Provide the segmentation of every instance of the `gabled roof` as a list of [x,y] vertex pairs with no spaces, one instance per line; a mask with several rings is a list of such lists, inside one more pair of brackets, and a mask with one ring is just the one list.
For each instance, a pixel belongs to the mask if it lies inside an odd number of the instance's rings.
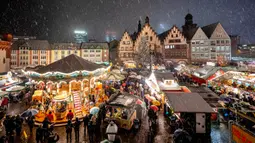
[[102,67],[104,66],[96,64],[92,62],[86,60],[76,55],[72,54],[64,58],[54,62],[46,66],[40,68],[34,71],[39,73],[54,72],[71,73],[75,71],[83,71],[81,70],[93,71],[100,68],[104,68]]
[[202,27],[202,29],[209,39],[211,37],[216,28],[219,23],[220,22],[218,22]]
[[11,50],[19,50],[19,47],[25,43],[27,41],[23,40],[18,40],[14,42],[13,43],[11,47]]
[[107,42],[83,42],[81,45],[81,49],[109,49],[109,46]]
[[134,43],[135,43],[137,39],[141,34],[145,27],[147,26],[152,30],[152,34],[153,32],[156,36],[156,39],[157,37],[159,41],[161,42],[159,38],[158,38],[158,34],[156,32],[151,26],[149,23],[145,23],[142,28],[141,31],[142,32],[137,33],[137,35],[135,39],[134,41],[133,39]]
[[175,112],[179,112],[196,113],[214,113],[214,111],[204,99],[197,93],[174,93],[166,92],[166,98],[168,101],[167,103],[172,107]]
[[162,43],[163,41],[164,43],[165,38],[170,34],[171,34],[171,33],[174,29],[174,28],[179,32],[180,32],[181,35],[185,37],[183,38],[187,38],[183,35],[185,34],[175,25],[173,25],[172,28],[158,35],[158,36]]
[[188,39],[186,40],[191,40],[196,33],[199,28],[200,27],[195,27],[197,28],[190,29],[185,35],[185,37]]
[[[126,30],[124,32],[121,38],[120,41],[122,41],[126,33],[130,37],[131,40],[133,40],[133,37],[132,36],[133,36],[133,34],[131,35],[129,34],[129,32],[127,32]],[[136,32],[135,32],[136,33]],[[133,42],[133,41],[132,42]]]
[[18,46],[21,47],[28,47],[32,49],[30,50],[48,50],[50,49],[50,45],[48,41],[46,40],[24,40],[26,41],[22,44]]

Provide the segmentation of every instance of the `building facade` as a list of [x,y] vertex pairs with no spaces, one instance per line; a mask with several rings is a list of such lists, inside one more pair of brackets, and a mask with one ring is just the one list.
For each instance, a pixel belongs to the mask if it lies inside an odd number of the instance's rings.
[[146,48],[151,48],[148,50],[152,51],[150,52],[159,53],[163,55],[163,53],[161,41],[158,36],[157,34],[151,26],[149,22],[149,18],[147,17],[146,16],[144,25],[142,26],[140,21],[139,20],[138,25],[137,32],[135,32],[131,35],[130,36],[126,30],[120,40],[117,52],[119,64],[120,63],[134,62],[135,55],[137,54],[141,54],[139,51],[140,47],[146,45]]
[[202,27],[202,29],[207,36],[208,38],[210,43],[209,44],[210,48],[209,46],[210,61],[217,62],[219,62],[219,59],[222,58],[227,61],[230,61],[231,59],[231,40],[229,36],[222,26],[218,21],[217,23],[211,24],[204,27]]
[[241,45],[240,40],[240,36],[236,35],[230,35],[231,43],[231,56],[234,57],[238,56],[238,51],[240,43]]
[[195,63],[205,62],[210,61],[211,57],[210,54],[211,50],[210,52],[209,42],[210,43],[208,38],[201,28],[199,27],[195,29],[192,29],[195,31],[190,31],[194,33],[193,34],[191,38],[190,38],[188,43],[190,47],[190,51],[191,55],[190,62]]
[[75,43],[89,42],[88,41],[88,35],[86,31],[82,31],[76,30],[74,31],[74,35]]
[[118,48],[118,53],[117,51],[119,59],[119,60],[123,62],[124,61],[130,61],[135,59],[133,59],[134,57],[134,50],[133,41],[131,37],[128,33],[128,32],[125,31],[121,39],[120,40]]
[[10,69],[10,61],[11,55],[10,57],[11,53],[10,55],[11,49],[11,42],[7,41],[1,41],[0,39],[0,73],[8,72]]
[[46,65],[50,63],[51,62],[50,53],[51,53],[50,48],[50,44],[45,40],[16,40],[11,47],[11,68],[18,67],[33,66],[42,65]]
[[95,62],[101,63],[104,62],[109,62],[109,47],[108,43],[104,42],[89,42],[78,44],[80,43],[59,43],[49,44],[48,41],[42,40],[26,40],[22,39],[24,40],[19,40],[15,41],[11,47],[11,67],[13,68],[31,66],[43,65],[47,65],[51,63],[61,59],[69,55],[74,54],[83,58],[90,61]]
[[160,38],[162,42],[163,46],[163,50],[164,60],[167,62],[173,61],[178,63],[183,62],[187,63],[188,61],[189,63],[189,55],[190,55],[189,51],[189,47],[187,43],[186,39],[180,30],[175,26],[174,25],[171,29],[157,36],[161,37]]
[[78,56],[80,56],[80,44],[72,43],[53,43],[55,44],[51,44],[51,63],[61,59],[69,55],[74,54]]
[[187,43],[189,44],[190,54],[190,62],[195,63],[217,62],[221,59],[228,61],[232,60],[231,59],[231,39],[222,26],[219,22],[215,23],[202,27],[197,27],[197,25],[193,23],[193,17],[191,14],[187,14],[185,18],[185,25],[182,26],[183,30],[183,33],[187,39]]
[[108,43],[104,42],[85,42],[87,43],[82,43],[81,46],[80,51],[81,49],[80,54],[81,52],[81,57],[92,62],[96,62],[98,63],[105,62],[109,62],[109,47]]

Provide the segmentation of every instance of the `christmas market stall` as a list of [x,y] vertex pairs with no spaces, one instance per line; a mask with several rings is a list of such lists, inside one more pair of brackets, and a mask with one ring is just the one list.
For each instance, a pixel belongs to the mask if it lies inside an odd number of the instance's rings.
[[193,135],[192,136],[196,134],[203,134],[210,135],[211,129],[211,113],[215,113],[215,112],[203,98],[197,93],[165,93],[166,99],[164,106],[164,115],[171,121],[173,116],[180,120],[182,124],[185,122],[189,124],[191,129],[195,132],[189,134]]
[[66,116],[70,110],[74,115],[74,117],[82,118],[85,115],[89,113],[90,107],[97,106],[103,102],[104,102],[105,98],[104,92],[102,88],[102,84],[101,81],[109,70],[111,66],[107,67],[93,63],[73,54],[62,59],[50,64],[46,66],[41,67],[35,70],[23,71],[30,79],[34,81],[35,87],[38,91],[35,91],[34,98],[37,99],[35,104],[40,105],[41,110],[42,112],[40,116],[36,116],[36,121],[41,122],[50,114],[54,115],[53,116],[52,122],[59,123],[67,122]]
[[141,99],[138,98],[138,96],[132,95],[124,92],[124,93],[117,92],[117,93],[111,96],[106,105],[107,110],[106,115],[106,120],[114,120],[118,127],[128,130],[129,130],[132,128],[133,124],[133,120],[137,118],[137,116],[142,116],[140,115],[136,115],[139,113],[143,114],[139,110],[138,112],[136,106],[142,106],[142,108],[145,107],[145,106]]
[[210,80],[217,77],[222,75],[224,74],[224,70],[220,67],[216,67],[207,65],[194,71],[192,75],[192,80],[197,83],[201,85],[202,84],[207,84],[208,80]]

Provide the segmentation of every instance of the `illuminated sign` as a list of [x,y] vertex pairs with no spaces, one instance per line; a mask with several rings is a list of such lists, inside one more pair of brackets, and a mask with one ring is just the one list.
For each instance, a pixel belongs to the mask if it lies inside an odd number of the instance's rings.
[[232,125],[232,140],[236,143],[254,143],[255,141],[255,136],[252,135],[242,129],[236,125]]

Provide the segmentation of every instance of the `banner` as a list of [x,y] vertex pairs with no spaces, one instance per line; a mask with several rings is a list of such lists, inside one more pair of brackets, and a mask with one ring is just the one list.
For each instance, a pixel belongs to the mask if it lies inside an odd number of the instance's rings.
[[233,124],[232,127],[232,140],[236,143],[255,143],[255,136],[249,133],[236,125]]

